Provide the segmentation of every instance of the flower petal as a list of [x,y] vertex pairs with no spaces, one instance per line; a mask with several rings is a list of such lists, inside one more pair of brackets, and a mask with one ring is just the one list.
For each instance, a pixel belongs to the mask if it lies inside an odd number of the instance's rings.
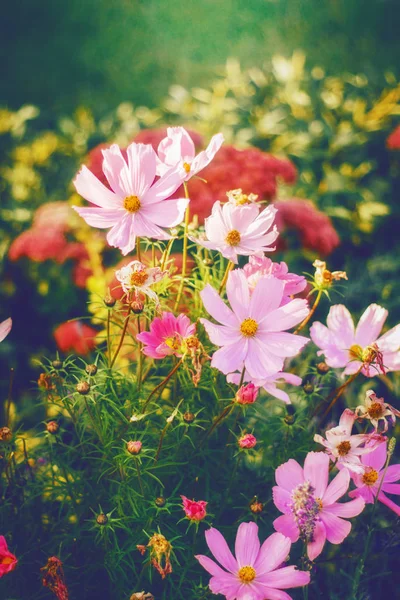
[[74,210],[85,220],[87,224],[93,227],[103,229],[109,228],[114,226],[124,218],[128,214],[122,209],[111,209],[92,207],[81,207],[73,206]]
[[343,468],[330,483],[323,496],[323,502],[324,506],[332,505],[335,501],[344,495],[348,489],[350,482],[350,475],[347,469]]
[[121,220],[118,221],[107,234],[107,240],[110,246],[116,247],[121,250],[122,254],[126,255],[134,249],[136,240],[135,235],[131,236],[131,230],[133,218],[133,215],[126,213]]
[[260,578],[260,582],[272,588],[287,589],[304,586],[310,583],[310,573],[308,572],[298,570],[295,566],[287,566],[266,574]]
[[196,555],[195,557],[200,563],[203,568],[209,573],[214,576],[220,576],[225,577],[228,573],[221,568],[218,564],[208,557],[203,555]]
[[315,560],[321,553],[325,544],[326,538],[326,531],[324,523],[322,521],[318,521],[315,528],[314,533],[314,541],[307,543],[307,553],[310,560]]
[[189,203],[189,199],[181,198],[180,199],[168,200],[161,201],[161,202],[144,205],[140,212],[141,216],[142,215],[155,224],[162,227],[174,227],[178,225],[183,221],[186,209]]
[[205,328],[211,342],[218,346],[223,346],[231,344],[239,340],[240,336],[238,332],[228,327],[214,324],[207,319],[199,318],[200,322],[202,323]]
[[[262,545],[256,560],[254,564],[254,568],[258,576],[267,573],[276,569],[284,562],[289,555],[291,546],[291,541],[289,537],[286,537],[280,533],[274,533],[266,539]],[[272,585],[271,587],[276,587]]]
[[320,517],[325,527],[326,533],[326,537],[329,542],[333,544],[338,544],[342,543],[349,534],[351,530],[351,523],[337,516],[325,511],[320,513]]
[[273,525],[275,530],[290,538],[293,544],[299,539],[299,529],[294,519],[293,515],[282,515],[273,521]]
[[280,306],[285,286],[285,282],[272,277],[261,277],[258,281],[251,297],[250,304],[250,317],[260,323],[266,314],[276,309]]
[[340,503],[334,503],[326,507],[324,507],[323,512],[327,512],[336,516],[341,517],[349,518],[357,516],[363,511],[365,507],[365,503],[363,497],[358,497],[353,500],[348,502]]
[[120,198],[124,198],[132,193],[131,191],[131,181],[128,167],[120,149],[117,144],[113,144],[109,148],[102,150],[103,160],[102,169],[106,177],[111,188]]
[[212,357],[211,366],[219,370],[226,375],[234,371],[242,371],[248,350],[248,342],[240,340],[239,341],[221,348],[214,353]]
[[388,314],[388,311],[382,307],[376,304],[371,304],[364,312],[361,317],[357,326],[355,334],[355,343],[359,344],[361,347],[365,347],[376,341],[381,331]]
[[328,455],[323,452],[309,452],[306,457],[304,464],[304,476],[305,480],[309,480],[315,490],[315,496],[319,498],[323,497],[328,485],[329,473],[329,464],[330,460]]
[[292,328],[298,324],[308,315],[309,311],[307,300],[295,299],[269,313],[262,321],[263,330],[273,332],[283,331]]
[[77,174],[73,182],[78,194],[93,204],[100,207],[110,209],[117,209],[122,207],[122,199],[102,184],[97,178],[86,166],[82,166],[81,170]]
[[256,523],[250,522],[240,524],[237,532],[235,544],[235,553],[239,568],[246,566],[253,566],[260,550],[260,543],[258,535],[258,527]]
[[392,510],[399,516],[400,516],[400,506],[398,505],[390,499],[381,491],[378,497],[378,500]]
[[246,277],[244,273],[241,269],[236,269],[238,270],[231,271],[228,277],[226,288],[228,299],[233,311],[241,321],[249,317],[250,297],[249,289]]
[[226,305],[217,292],[211,285],[207,284],[200,294],[204,306],[206,310],[215,320],[224,325],[237,328],[239,324],[239,322],[236,316],[228,306]]
[[198,173],[210,163],[221,146],[224,142],[224,138],[222,133],[218,133],[212,137],[208,146],[205,150],[199,153],[194,159],[191,165],[191,170],[189,174],[191,176]]
[[238,569],[238,564],[231,551],[223,535],[215,528],[211,528],[205,532],[206,541],[209,548],[217,561],[227,570],[232,573],[237,573]]
[[0,323],[0,342],[2,342],[7,336],[11,330],[12,326],[12,320],[13,319],[9,318]]
[[272,488],[273,500],[275,505],[282,513],[287,514],[291,513],[290,505],[291,501],[291,496],[290,492],[279,486],[275,486]]
[[290,492],[298,485],[304,482],[304,477],[303,470],[299,463],[293,459],[289,459],[289,460],[278,467],[275,472],[275,477],[277,485]]
[[131,183],[130,189],[130,193],[137,196],[141,199],[149,189],[155,179],[156,171],[156,153],[150,144],[138,144],[133,142],[128,146],[127,151],[128,165]]
[[354,344],[354,325],[353,320],[349,311],[344,305],[339,304],[331,307],[327,319],[327,325],[329,329],[333,334],[337,345],[341,348],[349,349]]

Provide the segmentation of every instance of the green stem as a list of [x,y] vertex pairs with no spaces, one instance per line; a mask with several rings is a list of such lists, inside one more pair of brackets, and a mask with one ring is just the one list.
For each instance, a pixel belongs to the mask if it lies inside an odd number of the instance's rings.
[[142,480],[140,470],[139,462],[137,458],[135,458],[136,467],[139,485],[143,498],[145,498],[145,495]]
[[[334,392],[334,396],[332,400],[322,416],[322,420],[324,420],[337,401],[341,396],[349,385],[354,381],[361,372],[364,366],[363,363],[357,372],[350,376],[348,380]],[[320,404],[316,409],[313,416],[318,413],[321,408]]]
[[125,337],[129,321],[130,315],[130,307],[129,305],[127,315],[125,319],[123,328],[119,343],[119,344],[112,360],[110,366],[110,368],[112,368],[117,358],[123,344],[124,338]]
[[220,296],[224,289],[230,272],[234,267],[234,263],[231,261],[229,261],[225,271],[225,273],[219,289]]
[[163,387],[167,384],[170,379],[178,369],[181,365],[183,362],[183,358],[181,358],[178,362],[168,374],[161,383],[156,386],[152,391],[148,397],[144,405],[142,412],[144,414],[149,403],[152,397]]
[[[188,241],[188,231],[190,219],[190,208],[188,203],[185,213],[184,229],[183,250],[183,255],[182,268],[181,279],[179,288],[176,300],[174,307],[174,311],[176,311],[179,305],[182,295],[184,287],[186,277],[187,269]],[[185,194],[185,198],[189,198],[187,182],[183,182]]]
[[[139,347],[138,349],[139,353],[137,365],[137,387],[138,393],[140,396],[142,379],[143,357],[142,350],[142,345],[139,341]],[[140,316],[138,316],[137,319],[138,335],[141,331]]]
[[314,314],[317,308],[319,303],[322,296],[322,290],[319,290],[314,303],[308,315],[307,316],[300,324],[294,332],[295,335],[299,333],[307,324],[310,320]]

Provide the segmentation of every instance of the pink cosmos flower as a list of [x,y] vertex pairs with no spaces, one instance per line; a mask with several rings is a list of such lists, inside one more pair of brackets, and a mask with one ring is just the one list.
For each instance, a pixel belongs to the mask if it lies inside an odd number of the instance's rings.
[[17,559],[8,549],[6,540],[4,536],[0,536],[0,578],[6,574],[12,571],[16,568],[17,564]]
[[161,176],[170,170],[175,167],[179,167],[182,177],[182,181],[187,181],[207,166],[212,160],[224,141],[222,133],[213,136],[207,148],[196,156],[196,152],[194,143],[188,132],[182,127],[169,127],[167,130],[167,136],[159,143],[158,150],[157,174]]
[[[237,403],[243,405],[249,404],[253,404],[256,400],[258,395],[259,389],[254,384],[250,382],[250,383],[241,386],[237,392],[235,398]],[[238,374],[237,383],[238,385],[240,382],[240,374]]]
[[277,468],[275,475],[277,486],[273,487],[273,499],[276,507],[284,514],[276,519],[273,524],[276,530],[289,537],[293,543],[301,537],[307,544],[307,552],[310,560],[314,560],[322,551],[326,540],[333,544],[341,544],[351,531],[351,523],[343,519],[356,516],[361,513],[365,505],[364,500],[360,498],[344,503],[337,502],[347,491],[350,481],[350,475],[347,469],[342,469],[329,484],[329,457],[321,452],[309,452],[306,457],[303,469],[296,460],[291,459]]
[[364,474],[351,474],[357,489],[350,492],[349,496],[355,498],[359,497],[363,498],[366,503],[374,503],[378,492],[379,486],[381,485],[378,498],[379,501],[387,506],[400,517],[400,506],[396,504],[386,496],[387,493],[391,494],[400,495],[400,483],[394,483],[400,480],[400,464],[391,465],[387,468],[386,473],[384,468],[387,460],[387,443],[385,442],[373,448],[371,452],[361,457],[364,468]]
[[254,523],[240,523],[236,536],[235,549],[236,558],[234,557],[221,533],[216,528],[211,528],[205,533],[207,545],[215,558],[223,568],[213,560],[203,555],[196,555],[197,559],[206,571],[212,575],[209,585],[210,590],[215,594],[223,594],[227,600],[263,600],[267,598],[271,600],[291,600],[291,596],[282,590],[307,585],[310,581],[310,573],[303,571],[297,570],[295,566],[282,566],[290,553],[291,543],[290,539],[279,533],[275,533],[268,537],[261,546],[258,535],[258,526]]
[[140,333],[135,337],[144,344],[143,353],[148,356],[156,359],[160,359],[169,355],[182,356],[184,351],[183,346],[183,341],[188,338],[194,335],[196,331],[196,325],[191,323],[187,315],[181,314],[176,318],[172,313],[167,312],[163,312],[162,317],[155,318],[150,325],[150,331]]
[[278,232],[276,226],[271,229],[275,217],[276,209],[270,205],[260,212],[258,204],[242,205],[238,206],[229,202],[222,204],[218,201],[213,204],[212,215],[205,219],[205,234],[207,239],[190,238],[195,242],[207,248],[219,251],[224,257],[235,263],[238,263],[238,255],[248,256],[260,251],[273,251],[275,248],[269,246],[278,238]]
[[245,434],[238,439],[238,444],[241,449],[250,449],[256,446],[257,442],[257,441],[256,437],[252,434]]
[[[345,409],[340,418],[338,426],[330,429],[325,432],[326,440],[319,434],[314,434],[314,441],[325,446],[327,453],[334,462],[336,461],[338,465],[342,465],[351,471],[361,473],[364,471],[360,458],[362,454],[369,453],[375,445],[380,444],[383,438],[379,435],[363,434],[352,435],[352,429],[357,416],[349,409]],[[359,447],[368,441],[375,444],[363,447]]]
[[127,163],[119,147],[115,144],[103,151],[103,169],[112,190],[104,186],[87,167],[83,166],[74,181],[77,192],[87,200],[97,206],[88,208],[74,207],[89,225],[102,229],[111,228],[107,235],[108,245],[120,248],[124,256],[134,249],[137,235],[162,240],[172,238],[162,227],[173,227],[182,222],[189,199],[164,200],[175,192],[181,183],[182,179],[177,170],[170,170],[154,183],[156,172],[156,154],[150,145],[132,143],[127,149]]
[[242,268],[247,278],[250,290],[253,291],[257,282],[261,277],[268,276],[272,276],[285,282],[284,295],[285,303],[289,297],[298,294],[306,288],[307,284],[305,277],[290,273],[286,262],[275,263],[269,258],[260,253],[250,256],[249,262]]
[[371,377],[383,370],[392,371],[400,370],[400,325],[396,326],[378,338],[388,314],[387,310],[376,304],[372,304],[365,310],[355,330],[351,315],[347,308],[343,305],[332,306],[327,317],[327,327],[319,322],[315,322],[310,329],[310,335],[314,343],[321,349],[318,354],[324,354],[326,363],[333,368],[345,367],[343,375],[356,373],[364,363],[362,372],[366,377]]
[[200,294],[205,308],[221,325],[217,325],[204,318],[200,319],[206,330],[212,343],[221,347],[213,355],[211,365],[227,375],[236,371],[242,372],[244,366],[252,381],[262,380],[282,370],[285,358],[295,356],[309,340],[302,336],[290,334],[285,331],[301,322],[309,312],[306,300],[296,299],[281,307],[285,283],[275,278],[260,278],[251,297],[245,274],[239,269],[229,273],[226,289],[231,308],[226,305],[215,290],[208,284]]
[[191,500],[186,497],[182,495],[181,496],[183,504],[183,509],[187,518],[192,521],[196,521],[198,522],[204,519],[207,515],[206,511],[206,507],[208,503],[205,501],[199,501]]
[[[293,385],[298,386],[302,383],[302,379],[295,374],[283,372],[278,372],[270,376],[253,382],[257,389],[262,388],[269,394],[277,399],[281,400],[287,404],[292,404],[289,395],[283,390],[277,387],[277,384],[284,382],[289,383]],[[232,373],[227,376],[227,381],[232,383],[239,384],[241,377],[241,373]],[[244,377],[244,381],[249,381],[251,378],[249,374],[245,371]]]
[[11,330],[12,326],[12,320],[13,319],[9,318],[0,323],[0,342],[2,342],[7,336]]
[[396,420],[396,416],[400,417],[400,411],[399,411],[389,404],[385,402],[383,398],[378,398],[373,390],[367,390],[364,405],[357,406],[355,413],[358,419],[368,419],[377,432],[380,420],[383,420],[383,432],[388,431],[388,422],[387,417],[394,424]]
[[166,273],[159,267],[148,267],[139,261],[135,260],[115,272],[115,277],[121,284],[123,291],[128,295],[133,289],[137,294],[140,292],[144,293],[152,299],[158,304],[159,302],[157,294],[149,287],[162,280]]

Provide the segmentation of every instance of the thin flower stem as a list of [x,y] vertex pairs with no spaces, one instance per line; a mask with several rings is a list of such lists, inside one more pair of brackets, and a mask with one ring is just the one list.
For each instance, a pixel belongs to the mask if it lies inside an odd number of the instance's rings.
[[141,262],[141,253],[140,238],[138,235],[136,238],[136,246],[137,260]]
[[145,497],[145,495],[142,480],[140,470],[139,462],[137,458],[135,456],[135,461],[138,479],[140,490],[143,497],[144,499]]
[[5,421],[7,426],[9,426],[10,417],[10,413],[12,401],[12,394],[15,372],[14,368],[11,368],[10,371],[9,387],[7,401],[6,417]]
[[102,445],[104,445],[104,443],[101,432],[98,428],[88,402],[86,396],[83,396],[84,401],[86,409],[93,427]]
[[[143,361],[142,346],[141,342],[139,342],[139,348],[138,346],[139,353],[137,365],[137,387],[138,393],[139,395],[141,391],[142,375]],[[140,317],[138,314],[137,320],[138,334],[142,333],[141,332],[141,328]]]
[[183,362],[183,358],[181,358],[178,362],[168,374],[161,383],[156,386],[152,391],[148,397],[143,407],[142,414],[144,414],[149,403],[152,397],[161,389],[165,386],[174,374],[182,364]]
[[[354,381],[361,372],[364,366],[363,363],[360,368],[351,376],[350,376],[348,380],[334,392],[334,396],[329,405],[322,416],[322,420],[324,420],[337,401],[341,396],[349,385]],[[322,405],[319,405],[314,413],[314,415],[318,413]]]
[[234,404],[233,402],[227,406],[214,421],[211,427],[204,437],[202,443],[201,442],[200,447],[206,440],[212,434],[215,429],[221,422],[231,411],[233,408]]
[[[179,305],[182,295],[186,277],[187,269],[188,242],[188,231],[190,219],[190,209],[188,203],[185,213],[184,229],[183,250],[182,268],[181,279],[179,288],[176,300],[174,307],[174,311],[176,311]],[[187,182],[183,182],[184,189],[185,193],[185,198],[189,198]]]
[[117,358],[123,344],[124,339],[127,329],[129,321],[130,315],[130,307],[129,305],[127,316],[126,316],[119,344],[112,360],[110,366],[110,368],[112,368]]
[[222,281],[219,290],[219,291],[220,296],[224,289],[230,272],[234,267],[234,263],[231,261],[229,261]]
[[308,315],[307,316],[300,324],[294,332],[294,335],[297,335],[307,324],[310,320],[314,314],[318,306],[322,296],[322,290],[319,290],[313,305]]
[[108,309],[107,318],[107,348],[108,366],[110,369],[111,365],[111,346],[110,331],[111,313],[110,309]]
[[156,265],[156,259],[155,246],[156,245],[152,244],[152,267],[155,267]]
[[159,442],[157,450],[155,457],[155,463],[157,462],[161,451],[164,438],[168,428],[177,412],[184,399],[182,398],[173,412],[169,421],[168,418],[166,424],[161,433]]
[[162,271],[164,270],[165,266],[166,263],[170,254],[171,250],[174,240],[174,238],[171,238],[169,241],[165,250],[163,253],[162,257],[162,261],[160,267]]

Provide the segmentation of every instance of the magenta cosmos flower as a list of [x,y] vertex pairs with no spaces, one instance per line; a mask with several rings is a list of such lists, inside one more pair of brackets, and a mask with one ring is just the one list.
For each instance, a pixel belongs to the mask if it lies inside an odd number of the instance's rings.
[[0,342],[2,342],[7,336],[10,332],[12,327],[12,320],[13,319],[9,318],[0,323]]
[[260,212],[259,206],[255,204],[237,206],[229,202],[222,204],[218,201],[213,204],[212,215],[205,219],[205,233],[206,239],[191,238],[195,242],[207,248],[218,251],[226,258],[237,264],[239,255],[249,256],[257,252],[272,251],[276,248],[270,246],[278,236],[277,227],[273,226],[276,210],[273,206],[269,206]]
[[150,145],[132,143],[127,149],[127,163],[125,160],[118,145],[114,144],[109,149],[103,150],[103,171],[109,183],[111,190],[104,186],[87,167],[83,166],[74,181],[77,192],[96,207],[74,207],[89,225],[102,229],[111,228],[107,235],[107,240],[110,246],[118,247],[125,256],[135,248],[136,235],[161,240],[172,238],[162,227],[173,227],[182,222],[189,199],[165,200],[176,191],[182,182],[182,178],[177,170],[169,171],[154,183],[156,172],[156,154]]
[[196,325],[191,323],[187,315],[181,314],[176,318],[172,313],[167,312],[163,312],[162,317],[155,318],[150,325],[150,331],[140,333],[135,337],[144,344],[143,353],[148,356],[156,359],[160,359],[170,355],[181,356],[184,352],[183,343],[185,339],[195,335],[196,329]]
[[210,163],[221,146],[224,140],[223,135],[220,133],[212,137],[207,149],[201,152],[196,157],[196,152],[194,143],[188,132],[182,127],[172,127],[167,129],[167,136],[159,143],[158,150],[157,174],[162,176],[172,168],[179,167],[180,169],[182,180],[186,181],[198,173]]
[[[292,404],[289,395],[283,390],[277,387],[278,384],[283,383],[287,383],[298,386],[302,383],[302,379],[295,374],[283,372],[279,372],[270,376],[253,382],[257,389],[262,388],[269,394],[277,399],[281,400],[287,404]],[[241,378],[241,373],[233,373],[227,376],[227,381],[239,385]],[[249,374],[245,372],[244,377],[244,381],[249,381],[251,378]]]
[[341,544],[351,531],[351,523],[341,517],[347,518],[359,515],[366,505],[361,497],[346,503],[336,502],[347,492],[350,481],[350,475],[347,469],[342,469],[329,484],[329,457],[321,452],[309,452],[306,457],[303,469],[295,460],[291,459],[276,469],[275,475],[277,486],[273,487],[273,499],[276,507],[284,514],[276,519],[273,524],[276,530],[289,537],[293,543],[302,538],[307,544],[307,552],[310,560],[314,560],[322,551],[326,540],[333,544]]
[[269,258],[264,256],[261,252],[249,257],[249,262],[242,268],[247,278],[250,290],[254,290],[256,284],[260,277],[272,276],[285,282],[284,295],[288,300],[290,296],[296,295],[305,289],[307,285],[305,277],[289,272],[288,266],[285,262],[275,263]]
[[304,337],[287,333],[286,330],[301,322],[309,312],[306,300],[296,299],[281,307],[285,283],[275,278],[263,278],[259,280],[251,297],[245,274],[239,269],[229,273],[226,289],[231,308],[226,305],[215,289],[208,284],[201,293],[203,304],[210,315],[222,325],[217,325],[206,319],[200,319],[206,330],[212,343],[221,347],[213,355],[211,365],[227,375],[236,371],[242,372],[244,366],[251,379],[261,380],[282,370],[285,358],[295,356],[309,340]]
[[12,571],[16,568],[18,562],[16,556],[11,553],[8,548],[6,540],[4,536],[0,536],[0,578],[6,574]]
[[258,526],[254,523],[240,523],[236,536],[235,549],[236,558],[234,557],[221,533],[214,527],[205,532],[207,545],[215,558],[220,564],[222,568],[213,560],[203,555],[197,555],[196,558],[212,577],[209,583],[210,590],[215,594],[222,594],[229,600],[291,600],[291,596],[281,590],[307,585],[310,581],[310,573],[298,570],[293,566],[287,566],[280,568],[290,554],[291,540],[277,532],[269,536],[261,547],[258,535]]
[[400,483],[394,483],[400,481],[400,464],[390,465],[385,472],[385,466],[387,458],[387,443],[383,442],[376,447],[369,453],[361,457],[361,459],[364,469],[364,473],[360,474],[351,474],[357,489],[350,492],[348,495],[354,498],[359,497],[363,498],[366,503],[374,503],[380,486],[381,486],[378,497],[379,501],[387,506],[400,517],[400,506],[394,503],[386,494],[391,494],[400,495]]
[[[325,432],[326,439],[318,434],[314,434],[314,441],[322,445],[326,448],[326,452],[332,460],[354,472],[362,473],[364,469],[360,459],[361,455],[369,453],[375,445],[380,444],[384,438],[377,434],[358,434],[352,435],[352,429],[357,416],[349,409],[345,409],[340,418],[339,425]],[[368,441],[370,445],[365,445]]]
[[364,312],[356,328],[355,329],[351,314],[345,306],[341,305],[332,306],[327,317],[327,326],[315,321],[310,330],[310,335],[314,343],[321,349],[317,354],[324,354],[327,364],[334,368],[345,368],[343,375],[356,373],[364,363],[362,373],[366,376],[371,377],[381,372],[383,367],[385,371],[395,371],[400,370],[400,324],[378,337],[381,331],[388,314],[387,310],[376,304],[372,304]]

